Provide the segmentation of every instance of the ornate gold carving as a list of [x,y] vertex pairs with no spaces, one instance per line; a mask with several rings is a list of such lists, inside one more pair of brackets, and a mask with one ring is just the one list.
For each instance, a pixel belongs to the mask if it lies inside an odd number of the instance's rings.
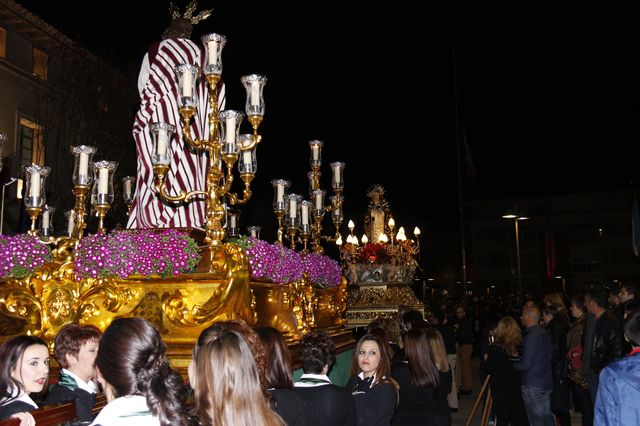
[[207,247],[211,252],[211,264],[214,270],[222,274],[221,282],[205,303],[201,305],[193,303],[191,296],[191,289],[187,287],[178,289],[163,300],[163,310],[167,318],[172,322],[183,326],[194,327],[206,326],[217,321],[242,318],[250,324],[255,324],[257,319],[254,309],[255,301],[249,285],[250,281],[249,261],[245,252],[235,243],[226,243],[221,247]]

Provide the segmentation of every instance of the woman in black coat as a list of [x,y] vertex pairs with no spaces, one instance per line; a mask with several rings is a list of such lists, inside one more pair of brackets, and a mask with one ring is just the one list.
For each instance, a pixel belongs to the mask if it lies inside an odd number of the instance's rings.
[[393,417],[398,400],[398,385],[390,376],[390,352],[386,333],[378,327],[372,334],[367,334],[359,340],[354,354],[352,368],[352,376],[345,387],[354,395],[357,426],[390,425]]
[[499,321],[495,331],[495,340],[484,355],[484,371],[491,376],[490,383],[490,388],[493,401],[493,408],[499,425],[525,426],[529,424],[521,392],[521,373],[513,368],[513,363],[518,357],[518,348],[522,343],[522,335],[521,328],[512,317],[506,316]]
[[272,327],[262,326],[255,329],[265,350],[267,357],[265,372],[265,380],[268,391],[271,397],[271,407],[276,413],[282,417],[289,426],[304,426],[307,424],[304,410],[304,404],[302,399],[294,387],[293,382],[290,352],[280,331]]

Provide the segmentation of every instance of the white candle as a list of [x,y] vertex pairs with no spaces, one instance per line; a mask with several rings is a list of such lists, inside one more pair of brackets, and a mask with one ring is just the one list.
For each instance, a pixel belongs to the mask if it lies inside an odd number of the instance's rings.
[[168,143],[168,134],[166,130],[161,128],[159,130],[158,128],[157,141],[157,153],[159,156],[163,156],[166,154]]
[[297,203],[292,197],[289,201],[289,214],[290,218],[295,219],[297,216]]
[[333,168],[334,178],[335,183],[337,184],[341,183],[341,179],[340,166],[339,164],[335,164]]
[[207,42],[208,58],[208,65],[216,65],[217,63],[218,58],[217,53],[217,46],[216,41],[212,40],[211,40]]
[[107,168],[102,168],[99,170],[98,189],[98,193],[101,194],[108,194],[109,173],[109,169]]
[[243,151],[243,161],[247,169],[251,169],[252,171],[252,158],[251,151],[249,150],[245,151]]
[[231,229],[236,227],[236,216],[234,215],[229,215],[229,221]]
[[309,222],[309,208],[307,204],[306,203],[302,203],[301,206],[302,225],[307,225]]
[[183,97],[191,97],[192,95],[192,88],[193,78],[190,70],[186,70],[182,75],[183,75],[183,82],[182,91]]
[[68,226],[68,234],[70,237],[73,233],[73,232],[75,225],[75,216],[74,212],[71,212],[69,215]]
[[276,186],[276,200],[278,203],[282,203],[284,200],[284,185],[280,183],[279,182]]
[[82,152],[81,152],[79,156],[79,176],[87,177],[88,173],[88,163],[89,157],[88,153]]
[[43,211],[42,220],[42,228],[45,229],[49,227],[50,219],[50,214],[48,209],[46,209]]
[[318,192],[315,196],[315,209],[318,210],[322,210],[324,206],[323,205],[323,198],[322,193]]
[[251,84],[250,98],[250,102],[251,106],[259,106],[260,94],[259,92],[260,86],[258,81],[252,81]]
[[320,160],[319,159],[319,146],[317,145],[312,145],[312,157],[314,161]]
[[132,188],[131,187],[131,181],[132,180],[128,179],[124,181],[124,197],[128,199],[129,198],[131,197]]
[[38,172],[34,172],[31,174],[30,181],[30,193],[29,195],[33,197],[39,197],[40,195],[40,173]]
[[235,145],[236,135],[236,120],[235,116],[229,116],[226,120],[226,143],[230,145]]

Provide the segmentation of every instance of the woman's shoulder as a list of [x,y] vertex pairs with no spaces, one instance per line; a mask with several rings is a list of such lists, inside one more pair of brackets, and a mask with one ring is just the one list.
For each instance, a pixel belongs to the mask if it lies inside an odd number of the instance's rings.
[[0,405],[0,419],[4,419],[9,417],[16,413],[33,411],[37,408],[23,401],[17,400],[13,401],[5,403],[7,404]]

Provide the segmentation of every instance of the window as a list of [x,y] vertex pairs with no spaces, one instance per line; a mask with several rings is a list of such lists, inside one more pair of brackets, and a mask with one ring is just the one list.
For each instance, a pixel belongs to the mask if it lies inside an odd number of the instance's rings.
[[5,58],[6,56],[6,31],[4,28],[0,27],[0,58]]
[[44,80],[47,80],[48,62],[48,57],[46,53],[37,48],[33,48],[33,75],[34,75]]
[[38,124],[25,118],[20,118],[19,143],[20,166],[27,166],[33,164],[45,165],[44,164],[43,128]]

